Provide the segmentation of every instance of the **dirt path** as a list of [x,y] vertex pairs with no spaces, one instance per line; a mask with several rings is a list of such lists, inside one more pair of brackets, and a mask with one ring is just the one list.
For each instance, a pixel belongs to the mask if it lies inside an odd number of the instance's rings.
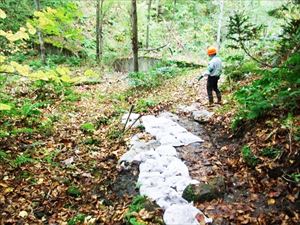
[[[120,172],[117,167],[119,158],[127,151],[126,143],[138,130],[130,130],[124,137],[120,136],[121,125],[120,118],[132,103],[136,105],[146,114],[151,114],[155,115],[165,110],[180,115],[180,124],[193,133],[199,136],[206,141],[201,145],[191,145],[177,149],[181,157],[189,167],[192,178],[205,182],[218,175],[225,175],[228,188],[224,198],[219,199],[197,205],[206,215],[213,218],[216,224],[270,224],[274,221],[272,215],[277,215],[277,221],[289,221],[286,215],[293,216],[295,204],[291,204],[291,201],[297,202],[297,189],[283,181],[278,182],[263,178],[251,169],[245,167],[240,161],[240,139],[231,137],[218,122],[224,118],[217,116],[212,124],[201,125],[187,118],[185,114],[179,113],[178,108],[182,106],[189,106],[196,102],[204,109],[207,102],[204,79],[195,86],[194,81],[200,71],[192,70],[186,74],[167,81],[161,86],[151,90],[139,90],[129,89],[125,75],[117,74],[104,75],[103,82],[96,85],[84,85],[76,87],[77,91],[81,94],[81,100],[74,102],[59,102],[52,108],[45,109],[50,118],[57,118],[51,135],[41,134],[33,139],[27,137],[20,142],[21,148],[32,155],[34,161],[28,161],[17,168],[12,167],[3,173],[3,179],[0,183],[4,196],[0,196],[1,218],[0,222],[14,224],[18,223],[39,224],[47,222],[51,224],[64,224],[69,221],[83,221],[108,225],[123,225],[123,217],[133,197],[137,192],[133,185],[136,181],[138,171],[136,166],[129,172]],[[156,104],[145,107],[142,100],[150,100]],[[289,199],[282,195],[276,189],[291,193]],[[83,129],[82,124],[92,123],[92,130]],[[277,202],[281,201],[282,207],[273,204],[274,198]],[[7,143],[10,147],[14,149],[14,143]]]

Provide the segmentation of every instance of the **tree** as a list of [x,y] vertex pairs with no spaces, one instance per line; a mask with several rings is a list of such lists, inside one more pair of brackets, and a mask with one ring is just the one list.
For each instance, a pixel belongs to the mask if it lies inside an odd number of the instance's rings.
[[[44,64],[46,64],[46,50],[45,48],[43,36],[41,31],[38,27],[37,31],[39,42],[40,47],[40,51],[41,59]],[[39,11],[41,10],[40,4],[40,0],[35,0],[36,10]]]
[[147,24],[146,39],[146,48],[150,47],[149,46],[149,34],[150,26],[151,10],[152,0],[148,0],[148,9],[147,20]]
[[104,0],[97,0],[96,13],[97,17],[96,15],[96,59],[98,63],[101,61],[103,52],[103,4]]
[[138,72],[139,71],[138,60],[138,38],[137,15],[137,7],[136,0],[132,0],[131,13],[132,31],[132,42],[133,58],[134,68],[134,72]]
[[221,44],[221,31],[222,27],[223,13],[224,2],[223,0],[219,0],[220,5],[220,9],[219,20],[218,24],[217,39],[217,44],[218,50],[220,50]]

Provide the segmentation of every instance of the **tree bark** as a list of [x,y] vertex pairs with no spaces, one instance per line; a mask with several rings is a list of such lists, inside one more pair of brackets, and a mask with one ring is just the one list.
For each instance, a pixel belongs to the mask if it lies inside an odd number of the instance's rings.
[[134,72],[138,72],[139,71],[138,60],[138,29],[137,22],[138,24],[137,17],[137,7],[136,0],[132,0],[131,14],[132,26],[132,44],[133,56]]
[[160,0],[157,0],[157,4],[156,9],[157,10],[156,15],[157,13],[156,17],[157,23],[159,19],[160,9]]
[[147,20],[147,24],[146,39],[146,48],[150,47],[149,46],[149,34],[150,26],[151,12],[151,8],[152,0],[148,0],[148,11]]
[[220,5],[220,9],[219,20],[218,24],[217,39],[217,45],[219,51],[221,47],[221,32],[222,26],[223,14],[224,2],[223,0],[219,0]]
[[96,13],[96,59],[97,63],[100,63],[102,59],[103,51],[103,4],[104,0],[97,0]]
[[[46,64],[46,52],[43,36],[41,31],[38,27],[37,29],[38,39],[39,39],[40,51],[41,59],[43,64]],[[36,10],[39,11],[41,10],[40,1],[41,0],[34,0],[36,6]]]

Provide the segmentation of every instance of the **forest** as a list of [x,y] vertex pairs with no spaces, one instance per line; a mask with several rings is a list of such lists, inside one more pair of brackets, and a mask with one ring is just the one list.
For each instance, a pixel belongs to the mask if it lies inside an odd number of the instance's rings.
[[160,225],[238,225],[242,224],[275,225],[300,225],[300,0],[0,0],[0,224],[43,224]]

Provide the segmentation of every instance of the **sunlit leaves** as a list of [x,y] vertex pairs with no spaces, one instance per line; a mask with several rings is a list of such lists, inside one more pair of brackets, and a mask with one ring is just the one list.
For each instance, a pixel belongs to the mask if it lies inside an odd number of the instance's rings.
[[11,110],[11,106],[10,106],[6,104],[0,103],[0,111],[7,111]]
[[1,63],[5,62],[6,58],[5,56],[1,55],[0,56],[0,63]]
[[90,69],[89,69],[84,72],[84,76],[90,77],[97,76],[97,74],[95,73],[96,72]]
[[38,11],[34,13],[34,19],[30,23],[32,27],[28,27],[28,32],[31,33],[33,27],[40,29],[44,36],[44,41],[56,47],[60,48],[64,48],[69,50],[74,53],[80,51],[81,41],[83,38],[81,30],[76,26],[76,23],[81,16],[81,13],[76,5],[77,4],[69,3],[65,5],[67,6],[59,7],[55,9],[48,7],[42,11]]
[[34,35],[36,33],[36,29],[29,23],[27,21],[26,26],[28,29],[28,33],[32,35]]
[[6,14],[1,8],[0,11],[0,17],[1,19],[5,19],[6,18]]

